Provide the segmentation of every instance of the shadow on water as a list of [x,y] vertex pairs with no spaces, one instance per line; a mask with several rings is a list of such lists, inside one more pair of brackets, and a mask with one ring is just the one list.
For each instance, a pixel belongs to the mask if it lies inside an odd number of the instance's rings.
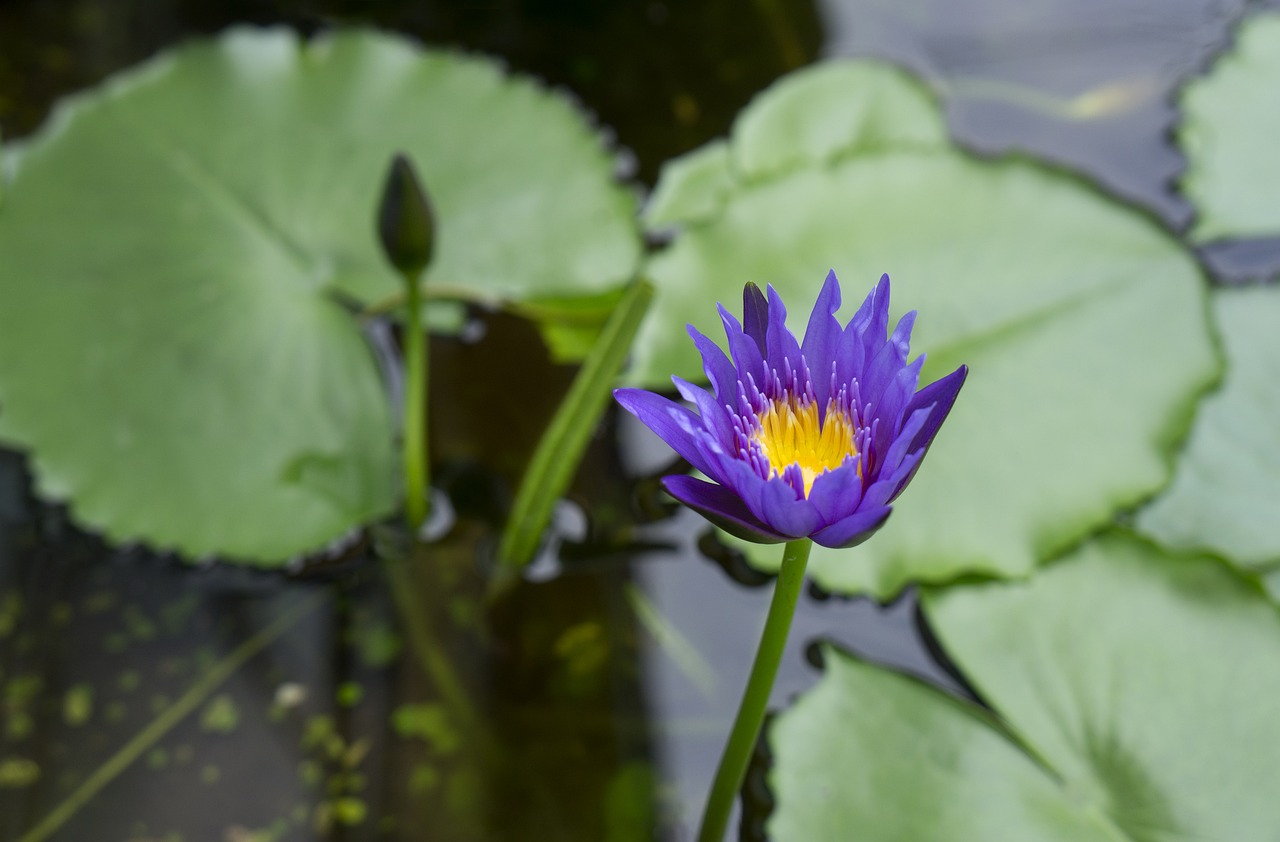
[[[705,522],[660,500],[654,480],[671,455],[628,417],[610,417],[588,453],[545,552],[523,581],[495,603],[486,599],[488,564],[514,485],[573,371],[549,362],[534,329],[513,317],[480,313],[462,340],[433,340],[433,473],[456,514],[441,540],[413,551],[388,527],[285,574],[185,563],[133,548],[110,548],[72,527],[62,509],[35,501],[21,456],[0,451],[0,839],[131,840],[609,840],[688,839],[748,671],[769,591],[705,536]],[[428,40],[501,55],[514,67],[571,89],[633,155],[636,177],[651,185],[662,161],[723,133],[739,108],[777,76],[822,54],[887,54],[924,72],[946,96],[954,134],[980,150],[1026,149],[1085,171],[1177,227],[1188,212],[1168,189],[1181,164],[1166,139],[1174,118],[1169,92],[1226,40],[1243,4],[1188,0],[1100,5],[1086,26],[1072,0],[1017,6],[977,0],[758,2],[498,2],[483,4],[322,2],[120,2],[16,0],[0,5],[0,129],[10,138],[34,129],[53,100],[180,39],[238,22],[288,22],[306,29],[372,21]],[[891,603],[803,598],[772,701],[782,707],[819,674],[806,652],[826,640],[963,693],[920,635],[912,596]],[[1230,279],[1280,269],[1275,247],[1207,258]],[[762,755],[749,785],[745,838],[758,838],[770,807],[761,785]]]

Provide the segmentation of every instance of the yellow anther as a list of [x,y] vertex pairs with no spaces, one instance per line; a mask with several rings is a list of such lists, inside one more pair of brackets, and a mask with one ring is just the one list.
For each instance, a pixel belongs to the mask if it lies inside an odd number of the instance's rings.
[[841,466],[846,460],[858,456],[855,441],[856,424],[845,411],[834,406],[829,408],[824,421],[820,423],[816,403],[793,399],[774,401],[758,417],[760,427],[757,440],[775,475],[781,475],[790,465],[798,465],[803,475],[804,493],[807,498],[817,476]]

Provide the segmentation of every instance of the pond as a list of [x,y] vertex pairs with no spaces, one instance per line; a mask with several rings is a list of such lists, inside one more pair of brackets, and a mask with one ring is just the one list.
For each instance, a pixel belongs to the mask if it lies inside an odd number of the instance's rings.
[[[886,234],[911,269],[958,266],[955,289],[929,294],[941,321],[926,381],[965,361],[977,372],[999,331],[1085,335],[1081,376],[1107,382],[1122,353],[1149,352],[1155,361],[1114,390],[1141,396],[1152,417],[1119,403],[1111,420],[1064,385],[1086,428],[1114,432],[1118,444],[1076,475],[1043,476],[991,496],[1015,527],[916,521],[924,549],[893,532],[864,574],[821,559],[801,600],[770,702],[775,713],[812,705],[783,732],[820,759],[810,768],[761,741],[732,824],[741,839],[1147,839],[1143,823],[1200,838],[1261,839],[1280,819],[1263,796],[1277,784],[1273,749],[1240,757],[1238,734],[1205,736],[1254,776],[1236,825],[1210,808],[1189,817],[1173,806],[1190,778],[1166,781],[1132,713],[1099,732],[1090,718],[1074,732],[1103,771],[1079,772],[1017,712],[1016,691],[983,674],[966,595],[1049,562],[1065,623],[1088,625],[1093,578],[1066,578],[1112,552],[1116,569],[1144,570],[1164,548],[1190,570],[1167,591],[1208,593],[1249,628],[1204,646],[1202,665],[1252,656],[1247,681],[1196,710],[1214,710],[1280,687],[1279,551],[1263,513],[1209,531],[1264,534],[1258,551],[1179,533],[1180,511],[1140,508],[1168,485],[1194,415],[1240,359],[1280,360],[1271,336],[1238,352],[1205,325],[1207,293],[1280,277],[1280,227],[1201,237],[1189,232],[1207,212],[1176,186],[1188,163],[1176,140],[1181,87],[1231,47],[1242,20],[1269,10],[1221,0],[1031,3],[835,0],[567,3],[43,3],[25,0],[0,7],[0,137],[14,146],[15,197],[54,102],[172,47],[237,24],[285,24],[307,37],[374,25],[429,45],[499,58],[511,72],[538,78],[594,117],[609,146],[607,168],[671,218],[641,230],[656,309],[632,350],[633,372],[678,371],[685,320],[709,333],[716,300],[737,300],[684,280],[718,261],[733,268],[731,288],[791,268],[782,257],[747,278],[716,244],[721,219],[679,197],[658,203],[667,162],[727,135],[747,146],[747,104],[796,69],[840,57],[880,57],[907,67],[938,100],[962,160],[892,184],[925,182],[918,244]],[[41,478],[28,440],[8,429],[0,460],[0,840],[541,840],[691,840],[746,680],[772,590],[768,563],[669,498],[658,478],[689,466],[613,402],[598,420],[532,563],[508,579],[497,560],[504,527],[529,461],[574,381],[579,362],[529,312],[476,297],[441,315],[428,342],[432,513],[419,543],[387,512],[284,564],[241,564],[248,552],[157,552],[177,541],[108,541],[64,501],[82,473],[61,468]],[[924,682],[991,727],[1065,782],[1063,804],[1110,804],[1112,825],[1060,822],[1060,835],[984,835],[980,823],[904,801],[849,832],[835,804],[856,774],[813,747],[839,742],[845,708],[822,713],[823,689],[868,665]],[[1157,275],[1112,314],[1075,321],[1074,298],[1044,298],[1033,280],[1002,280],[1004,301],[1041,297],[990,330],[966,304],[968,273],[1038,260],[1013,256],[1022,210],[1003,218],[953,197],[993,160],[996,203],[1043,189],[1051,243],[1061,207],[1097,203],[1102,211],[1065,211],[1050,285],[1098,264]],[[973,760],[912,696],[898,732],[882,710],[855,728],[892,787],[949,788],[994,823],[1006,808],[914,764],[919,753],[962,780],[1013,780],[1017,806],[1051,801],[1002,759]],[[759,204],[791,208],[808,167],[780,153],[716,200],[770,247],[791,232],[784,219],[751,229]],[[1071,720],[1091,691],[1129,669],[1101,662],[1107,647],[1049,636],[1025,658],[1079,670],[1045,693],[1067,701],[1047,718]],[[362,312],[359,331],[394,399],[402,381],[398,327],[386,312]],[[974,496],[1038,461],[1041,447],[984,420],[987,439],[1008,442],[1007,463],[973,478]],[[199,497],[149,489],[157,504],[212,532],[208,546],[240,547]],[[249,437],[235,412],[174,398],[175,416],[228,442]],[[932,197],[983,250],[929,257]],[[45,351],[0,367],[0,413],[24,413],[5,376],[20,368],[57,380],[68,357]],[[1190,328],[1171,340],[1141,332],[1118,350],[1105,343],[1138,313]],[[163,454],[110,469],[121,488],[155,486]],[[843,182],[846,159],[833,155],[816,178],[872,187],[896,163]],[[0,231],[0,309],[25,305],[6,260]],[[1148,596],[1107,580],[1097,587],[1143,618]],[[1225,462],[1273,465],[1275,452],[1265,435]],[[878,277],[859,268],[839,269],[849,299],[858,300]],[[1190,611],[1195,602],[1150,608],[1152,636]],[[73,431],[82,411],[70,400],[62,416],[35,426]],[[1173,713],[1150,743],[1168,745],[1185,737]],[[121,454],[147,450],[143,427],[121,434]],[[776,120],[771,129],[797,148],[813,138]],[[1059,428],[1033,407],[1009,425]],[[105,395],[130,392],[128,371],[111,371]],[[182,344],[140,350],[189,364]],[[1062,322],[1040,324],[1040,300],[1062,307]],[[802,314],[817,293],[818,274],[791,305]],[[80,248],[71,223],[48,250]],[[1093,439],[1065,441],[1084,464]],[[612,307],[617,287],[583,289]],[[885,814],[917,810],[909,831]],[[683,309],[674,333],[650,326]],[[921,600],[948,630],[939,643]],[[779,808],[803,783],[815,796]],[[464,99],[441,123],[467,121]],[[1167,692],[1158,676],[1141,685],[1158,697]],[[948,460],[946,430],[931,460]],[[1055,601],[1023,617],[1055,616]],[[113,336],[134,324],[112,314]],[[1277,312],[1262,299],[1240,311]],[[990,636],[1020,637],[995,621]],[[1143,648],[1135,662],[1165,663]]]

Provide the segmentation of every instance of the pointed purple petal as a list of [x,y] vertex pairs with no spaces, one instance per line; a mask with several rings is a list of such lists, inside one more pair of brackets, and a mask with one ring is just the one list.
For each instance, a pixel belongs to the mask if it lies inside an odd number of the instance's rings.
[[671,495],[703,516],[715,525],[735,536],[756,543],[778,543],[788,540],[787,536],[776,533],[754,516],[737,495],[723,486],[705,482],[686,475],[673,475],[662,478],[662,483]]
[[738,373],[738,379],[745,381],[749,375],[758,387],[763,387],[765,366],[762,353],[753,340],[746,336],[736,318],[722,305],[717,306],[725,329],[731,356]]
[[918,457],[900,481],[889,499],[891,501],[899,495],[913,479],[921,464],[941,425],[949,414],[959,390],[967,376],[967,366],[962,365],[952,373],[922,389],[908,405],[907,411],[915,412],[918,406],[929,406],[928,401],[920,398],[934,398],[932,409],[926,422],[912,438],[909,447],[910,452]]
[[888,498],[887,502],[892,503],[902,494],[911,482],[923,461],[925,451],[921,450],[907,455],[891,479],[892,491]]
[[792,372],[803,375],[802,358],[799,344],[795,337],[786,326],[786,308],[781,298],[770,284],[767,289],[768,301],[768,325],[766,337],[766,368],[770,369],[780,377],[785,377],[788,369]]
[[864,347],[864,359],[870,360],[883,344],[887,336],[890,296],[890,284],[888,275],[884,274],[872,292],[871,301],[867,321],[859,326],[851,321],[850,327],[857,327]]
[[910,365],[900,369],[876,399],[872,403],[872,415],[880,420],[872,445],[874,453],[882,456],[891,445],[901,437],[900,432],[905,419],[909,417],[905,411],[915,393],[918,383],[920,369],[924,361],[923,354]]
[[718,400],[705,390],[673,375],[671,379],[682,397],[696,405],[703,425],[723,450],[732,450],[734,446],[734,437],[732,423],[727,410]]
[[951,410],[959,391],[967,376],[967,366],[962,365],[950,374],[924,387],[908,402],[905,412],[910,413],[919,408],[934,404],[934,409],[925,425],[921,428],[913,439],[910,446],[911,451],[928,447]]
[[865,332],[872,319],[876,305],[877,295],[882,285],[887,283],[888,275],[883,275],[880,281],[869,293],[846,326],[846,331],[852,331],[860,334]]
[[871,404],[875,417],[886,417],[886,413],[881,412],[879,408],[882,397],[885,391],[904,368],[913,370],[909,393],[914,392],[918,381],[918,373],[925,360],[924,354],[919,356],[908,365],[904,356],[900,357],[895,346],[891,343],[883,343],[866,364],[860,383],[861,389],[861,396],[864,402]]
[[719,402],[731,404],[737,397],[737,371],[723,350],[711,340],[691,325],[687,325],[687,331],[693,341],[703,360],[703,370],[712,386]]
[[817,532],[811,536],[813,541],[823,546],[839,549],[851,547],[863,542],[882,526],[891,512],[891,507],[881,506],[862,510],[846,517]]
[[896,326],[893,333],[890,337],[889,342],[895,348],[898,358],[905,363],[910,351],[910,339],[917,316],[917,311],[913,310],[903,315]]
[[722,473],[707,456],[705,448],[700,446],[699,436],[711,439],[711,434],[704,429],[700,418],[688,409],[661,396],[641,389],[622,388],[614,390],[614,396],[620,405],[639,419],[683,458],[700,471],[716,479]]
[[897,471],[898,467],[909,454],[915,452],[911,445],[916,437],[927,422],[931,414],[931,407],[925,407],[912,412],[903,426],[899,435],[892,442],[882,456],[879,467],[880,477],[888,476]]
[[[847,384],[855,379],[862,380],[864,375],[864,369],[869,357],[867,349],[868,343],[866,337],[877,312],[880,300],[887,297],[887,292],[882,295],[881,290],[888,285],[888,276],[884,275],[876,286],[871,291],[842,331],[837,352],[837,384]],[[879,348],[879,342],[873,344],[874,348]],[[887,324],[887,311],[884,318]]]
[[768,318],[767,314],[768,308],[766,299],[757,284],[748,283],[744,286],[743,299],[744,308],[743,321],[743,332],[756,343],[762,356],[766,355],[766,338]]
[[[838,339],[835,358],[836,364],[835,380],[837,389],[856,380],[861,380],[866,359],[865,351],[860,335],[851,327],[844,330]],[[830,372],[826,371],[826,376],[830,377]]]
[[862,480],[858,473],[858,461],[855,457],[836,469],[822,474],[816,477],[810,491],[809,498],[825,524],[831,524],[853,512],[858,508],[862,492]]
[[801,348],[801,352],[807,366],[813,377],[813,384],[820,411],[825,412],[831,389],[831,365],[836,358],[841,332],[839,323],[835,316],[841,304],[841,294],[836,273],[832,269],[828,274],[816,302],[808,323]]

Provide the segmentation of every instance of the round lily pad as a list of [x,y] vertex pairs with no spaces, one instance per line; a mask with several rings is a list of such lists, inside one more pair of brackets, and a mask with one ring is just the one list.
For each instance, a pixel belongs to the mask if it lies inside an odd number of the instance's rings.
[[639,251],[632,196],[613,181],[611,157],[571,103],[535,84],[505,74],[491,61],[424,49],[396,37],[352,31],[306,41],[285,30],[234,30],[218,39],[172,51],[65,104],[24,150],[0,206],[0,437],[30,450],[43,493],[69,501],[77,518],[119,540],[138,539],[186,553],[279,562],[392,509],[396,499],[393,428],[380,376],[354,310],[401,289],[373,234],[375,209],[388,164],[397,150],[412,158],[432,196],[439,222],[436,256],[426,282],[441,281],[511,298],[599,293],[632,276]]
[[[699,357],[683,331],[687,321],[711,337],[720,332],[714,302],[738,308],[744,282],[772,283],[792,310],[792,330],[800,333],[827,269],[835,268],[846,294],[845,318],[883,272],[891,275],[895,313],[918,309],[912,351],[928,353],[921,380],[926,383],[965,363],[970,377],[920,471],[880,533],[855,550],[814,549],[811,574],[827,589],[890,596],[912,581],[943,581],[966,573],[1019,576],[1155,491],[1168,479],[1171,446],[1187,428],[1195,398],[1216,378],[1219,366],[1205,316],[1205,284],[1194,258],[1149,218],[1103,195],[1079,179],[1025,159],[980,160],[944,144],[931,146],[914,139],[843,150],[821,146],[821,156],[776,175],[737,180],[725,193],[719,214],[690,223],[646,268],[659,293],[638,338],[632,378],[647,386],[664,388],[670,374],[702,378]],[[772,97],[763,101],[791,123],[826,120],[825,108],[782,109]],[[777,548],[745,545],[752,559],[765,568],[778,565]],[[888,96],[865,119],[905,122]],[[898,137],[888,129],[846,129],[851,137]],[[754,126],[754,144],[765,136],[750,110],[738,124]],[[735,161],[741,137],[735,130],[728,152]]]
[[1238,31],[1234,47],[1223,54],[1204,77],[1188,82],[1181,95],[1182,123],[1176,136],[1187,158],[1187,168],[1180,187],[1198,212],[1190,235],[1199,242],[1228,237],[1280,236],[1280,155],[1276,151],[1276,139],[1280,134],[1280,13],[1261,13],[1245,20]]
[[1211,839],[1270,842],[1280,821],[1274,746],[1280,743],[1280,730],[1271,701],[1280,693],[1280,613],[1258,591],[1214,559],[1170,555],[1128,535],[1108,534],[1040,572],[1027,583],[992,583],[927,592],[923,608],[943,646],[992,712],[883,669],[863,665],[832,651],[823,683],[781,716],[769,736],[776,757],[771,781],[777,801],[769,836],[779,842],[846,839],[1040,842]]
[[1280,287],[1215,290],[1213,304],[1229,366],[1220,391],[1206,398],[1199,409],[1188,444],[1180,457],[1171,487],[1138,515],[1138,528],[1160,542],[1174,548],[1215,552],[1248,570],[1280,566],[1280,535],[1275,526],[1280,503],[1280,378]]

